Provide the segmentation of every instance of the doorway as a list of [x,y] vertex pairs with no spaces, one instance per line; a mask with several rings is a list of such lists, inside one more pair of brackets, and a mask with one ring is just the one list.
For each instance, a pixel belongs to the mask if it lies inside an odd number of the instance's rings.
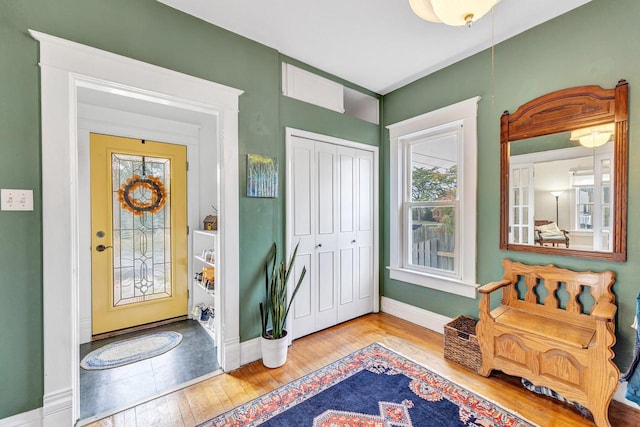
[[238,261],[239,235],[238,212],[238,99],[242,91],[35,31],[29,30],[30,35],[40,43],[41,94],[42,176],[44,370],[43,419],[44,425],[71,425],[79,418],[79,356],[77,351],[82,323],[80,319],[80,288],[86,277],[80,271],[82,254],[90,253],[89,248],[79,245],[83,203],[79,196],[81,185],[78,170],[80,163],[79,103],[78,94],[80,90],[89,88],[102,95],[98,105],[109,106],[108,98],[144,104],[147,111],[169,107],[182,113],[183,117],[198,115],[205,117],[203,123],[211,125],[209,137],[218,141],[218,164],[226,173],[220,176],[218,197],[220,201],[219,211],[220,251],[230,255],[224,259],[219,278],[228,284],[220,289],[222,327],[220,345],[221,365],[227,372],[240,366],[238,305],[239,301],[238,283],[239,269]]
[[378,311],[378,175],[378,147],[299,130],[287,128],[287,149],[287,250],[299,245],[293,273],[297,277],[304,266],[307,272],[294,302],[289,328],[292,340],[368,313]]
[[[174,311],[156,318],[139,318],[135,323],[147,323],[164,318],[185,315],[196,302],[194,289],[190,289],[188,304],[186,288],[193,286],[190,280],[193,231],[187,234],[187,222],[193,230],[198,228],[207,206],[219,203],[215,169],[209,163],[203,169],[198,160],[203,156],[216,164],[218,160],[215,127],[206,124],[206,116],[195,113],[185,114],[168,108],[146,111],[143,104],[108,97],[92,89],[80,88],[78,92],[78,167],[80,204],[79,209],[79,237],[82,246],[91,249],[80,253],[80,277],[103,276],[117,276],[135,282],[134,272],[124,272],[127,264],[133,265],[135,274],[141,273],[142,259],[147,258],[147,284],[156,277],[149,270],[155,268],[158,273],[163,262],[151,262],[142,252],[160,252],[160,257],[176,255],[178,267],[170,270],[181,282],[177,289],[157,289],[163,298],[151,297],[148,308],[154,316],[166,293],[182,294]],[[174,349],[162,355],[120,367],[101,371],[87,371],[76,366],[79,373],[79,416],[81,425],[187,384],[221,373],[221,347],[196,320],[186,320],[152,328],[123,334],[111,338],[109,333],[100,335],[101,340],[91,341],[104,330],[93,330],[95,313],[92,309],[96,293],[102,292],[104,300],[117,306],[106,310],[125,320],[139,316],[121,315],[122,307],[117,304],[125,297],[141,300],[134,283],[117,283],[119,290],[96,286],[97,280],[80,282],[80,336],[79,357],[110,343],[164,330],[182,333],[182,342]],[[170,209],[157,217],[134,214],[131,210],[122,207],[120,190],[135,176],[137,181],[144,176],[159,178],[174,166],[181,170],[182,179],[159,180],[167,195],[163,209]],[[175,235],[179,241],[176,246],[161,240],[165,252],[153,243],[154,234],[167,232],[162,225],[167,219],[173,229],[184,231]],[[92,258],[107,256],[110,261],[124,252],[124,260],[118,256],[115,270],[110,266],[94,272]],[[131,205],[153,208],[151,194],[134,193]],[[125,238],[132,233],[138,235],[127,250],[122,240],[112,239],[107,225]],[[96,208],[91,206],[99,194],[108,195]],[[145,231],[156,230],[142,242],[141,226]],[[98,168],[102,182],[91,179]],[[108,329],[116,329],[130,325],[119,324]],[[112,218],[113,211],[119,211],[115,222]],[[101,252],[95,249],[101,244],[106,248]],[[96,151],[101,154],[102,160],[96,160]],[[147,246],[146,251],[134,250],[143,246]],[[181,212],[171,211],[172,205]],[[191,166],[185,171],[188,159]]]

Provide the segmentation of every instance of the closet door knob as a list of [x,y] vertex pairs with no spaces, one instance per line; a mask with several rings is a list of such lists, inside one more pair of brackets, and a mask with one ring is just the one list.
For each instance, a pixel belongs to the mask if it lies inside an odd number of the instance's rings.
[[318,244],[317,246],[316,244],[316,248],[318,248],[322,247],[322,244]]

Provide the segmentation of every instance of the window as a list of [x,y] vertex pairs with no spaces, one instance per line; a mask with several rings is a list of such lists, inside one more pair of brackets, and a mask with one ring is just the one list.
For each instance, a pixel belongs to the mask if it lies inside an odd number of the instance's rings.
[[390,278],[469,297],[475,299],[477,286],[475,282],[476,230],[476,167],[477,148],[476,121],[478,97],[388,126],[391,146],[391,201]]
[[510,188],[509,205],[509,243],[526,244],[534,244],[534,227],[535,225],[533,216],[534,196],[534,174],[535,167],[533,163],[525,163],[519,164],[513,161],[513,156],[510,161],[510,167],[509,184]]
[[577,205],[576,213],[577,215],[577,221],[576,221],[579,230],[589,230],[593,229],[593,220],[592,222],[594,203],[594,186],[589,187],[580,187],[576,188],[577,196],[576,195]]
[[610,151],[602,151],[593,155],[593,170],[574,171],[571,177],[571,183],[574,188],[575,196],[574,222],[576,231],[593,232],[593,250],[609,251],[612,247],[611,221],[612,217],[611,207],[612,203],[611,182],[611,172],[612,156]]
[[408,216],[407,239],[408,243],[406,261],[407,267],[427,271],[435,270],[439,273],[456,273],[458,268],[457,257],[456,232],[457,216],[459,209],[457,190],[458,175],[457,162],[458,142],[461,137],[461,124],[455,124],[451,130],[447,130],[442,134],[438,133],[425,136],[412,143],[406,143],[405,156],[408,164],[405,187],[409,190],[404,202],[404,213]]

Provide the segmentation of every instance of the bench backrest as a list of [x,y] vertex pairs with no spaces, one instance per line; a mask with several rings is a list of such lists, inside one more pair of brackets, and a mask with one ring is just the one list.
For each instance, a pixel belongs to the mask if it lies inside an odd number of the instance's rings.
[[[589,312],[593,309],[601,298],[615,305],[615,295],[610,291],[615,280],[615,273],[611,271],[595,272],[577,272],[549,265],[545,266],[522,264],[505,258],[503,262],[504,272],[503,280],[509,280],[512,284],[503,288],[502,299],[502,304],[543,315],[561,319],[572,323],[583,324],[591,321],[589,314],[584,313],[584,309],[579,297],[585,290],[589,292],[594,303]],[[558,293],[562,284],[568,298],[562,308]],[[522,281],[526,287],[525,299],[520,299],[517,286]],[[543,300],[539,300],[539,294],[535,291],[538,286],[545,287],[546,293]]]

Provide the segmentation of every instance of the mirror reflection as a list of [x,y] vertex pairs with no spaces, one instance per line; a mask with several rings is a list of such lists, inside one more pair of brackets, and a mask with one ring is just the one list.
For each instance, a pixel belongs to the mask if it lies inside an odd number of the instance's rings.
[[613,248],[612,215],[615,205],[613,198],[614,138],[614,128],[613,123],[604,125],[509,142],[509,243],[577,250],[611,252]]
[[571,87],[544,94],[521,105],[512,113],[505,111],[500,119],[500,249],[622,262],[626,261],[626,233],[628,177],[628,83],[621,79],[613,89],[606,89],[595,85]]

